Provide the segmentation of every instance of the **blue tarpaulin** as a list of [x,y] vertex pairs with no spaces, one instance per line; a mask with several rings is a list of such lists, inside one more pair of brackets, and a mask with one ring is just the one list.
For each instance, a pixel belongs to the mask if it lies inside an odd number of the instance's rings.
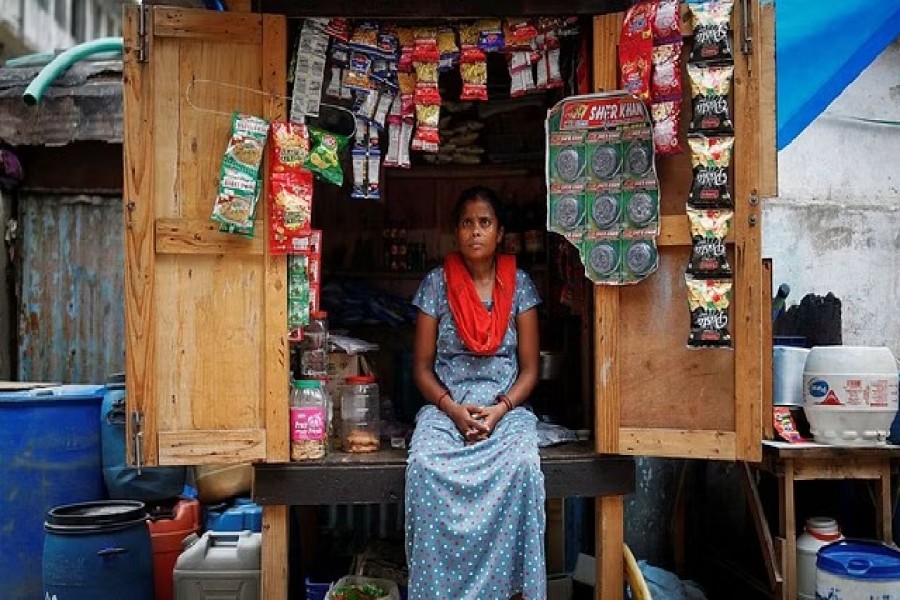
[[811,123],[900,33],[900,0],[776,0],[775,5],[777,96],[777,144],[779,150],[785,147]]

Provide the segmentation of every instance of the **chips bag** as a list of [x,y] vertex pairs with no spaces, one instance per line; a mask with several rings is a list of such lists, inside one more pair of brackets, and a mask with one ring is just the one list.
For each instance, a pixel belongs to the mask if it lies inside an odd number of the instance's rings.
[[732,282],[728,280],[714,279],[696,279],[686,274],[690,314],[691,327],[687,346],[696,347],[732,347],[732,337],[728,327],[729,321],[728,312],[732,287]]
[[347,137],[311,127],[309,131],[312,142],[310,153],[304,166],[324,180],[338,186],[343,185],[343,174],[339,156],[349,141]]

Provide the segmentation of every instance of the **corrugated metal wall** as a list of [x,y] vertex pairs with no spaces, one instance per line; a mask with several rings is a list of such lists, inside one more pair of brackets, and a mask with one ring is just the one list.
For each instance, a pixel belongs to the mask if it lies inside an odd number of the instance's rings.
[[104,383],[110,374],[124,371],[123,223],[120,198],[99,196],[38,194],[25,194],[19,197],[19,224],[21,256],[18,261],[21,285],[19,297],[18,379],[24,381],[57,381],[65,383]]

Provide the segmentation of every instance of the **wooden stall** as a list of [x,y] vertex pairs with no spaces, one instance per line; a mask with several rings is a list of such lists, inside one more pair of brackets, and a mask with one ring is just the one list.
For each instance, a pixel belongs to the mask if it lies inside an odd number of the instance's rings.
[[[378,2],[260,0],[257,4],[231,2],[233,12],[225,13],[160,6],[127,6],[125,16],[125,218],[127,371],[130,461],[147,466],[257,462],[255,495],[263,504],[263,598],[287,597],[288,505],[391,499],[402,491],[403,457],[385,455],[368,461],[333,458],[316,468],[289,463],[288,407],[289,353],[286,325],[286,265],[284,257],[271,256],[262,236],[250,241],[221,233],[209,219],[210,201],[215,195],[220,156],[215,151],[227,137],[230,120],[221,115],[235,109],[273,119],[285,117],[289,17],[326,16],[420,18],[563,14],[593,15],[593,79],[596,90],[617,89],[617,43],[626,1],[585,2],[580,0],[428,3],[409,0]],[[736,72],[731,94],[736,138],[733,164],[734,227],[728,240],[735,274],[731,316],[734,350],[686,349],[689,316],[683,275],[691,243],[684,206],[691,179],[690,154],[659,160],[662,217],[659,271],[637,286],[595,287],[590,325],[593,344],[580,349],[593,368],[594,448],[542,456],[552,495],[564,497],[567,480],[574,494],[596,496],[597,597],[622,598],[624,496],[633,490],[634,466],[628,455],[760,461],[763,426],[763,358],[771,347],[762,330],[768,303],[760,253],[761,222],[759,198],[774,194],[774,63],[770,6],[747,0],[736,3],[732,26]],[[186,89],[200,79],[226,82],[235,87],[194,85],[188,98]],[[380,487],[359,491],[356,483],[380,479]],[[304,484],[331,481],[330,493]],[[683,31],[691,32],[684,13]]]

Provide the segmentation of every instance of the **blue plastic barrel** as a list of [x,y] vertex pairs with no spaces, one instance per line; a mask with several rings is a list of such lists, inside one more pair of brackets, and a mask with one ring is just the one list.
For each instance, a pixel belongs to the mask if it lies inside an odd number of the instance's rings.
[[103,599],[142,600],[154,600],[154,588],[152,543],[144,504],[137,501],[108,500],[55,507],[47,513],[43,554],[43,598],[56,598],[60,600],[99,600]]
[[41,563],[44,516],[49,509],[57,505],[104,499],[104,490],[101,467],[99,415],[104,386],[66,385],[24,392],[0,393],[0,532],[0,596],[6,600],[31,600],[42,597]]
[[108,382],[102,404],[100,419],[103,476],[110,499],[129,499],[147,502],[155,502],[177,497],[183,491],[186,472],[185,467],[143,467],[139,475],[136,469],[126,466],[126,417],[124,376],[115,376]]

